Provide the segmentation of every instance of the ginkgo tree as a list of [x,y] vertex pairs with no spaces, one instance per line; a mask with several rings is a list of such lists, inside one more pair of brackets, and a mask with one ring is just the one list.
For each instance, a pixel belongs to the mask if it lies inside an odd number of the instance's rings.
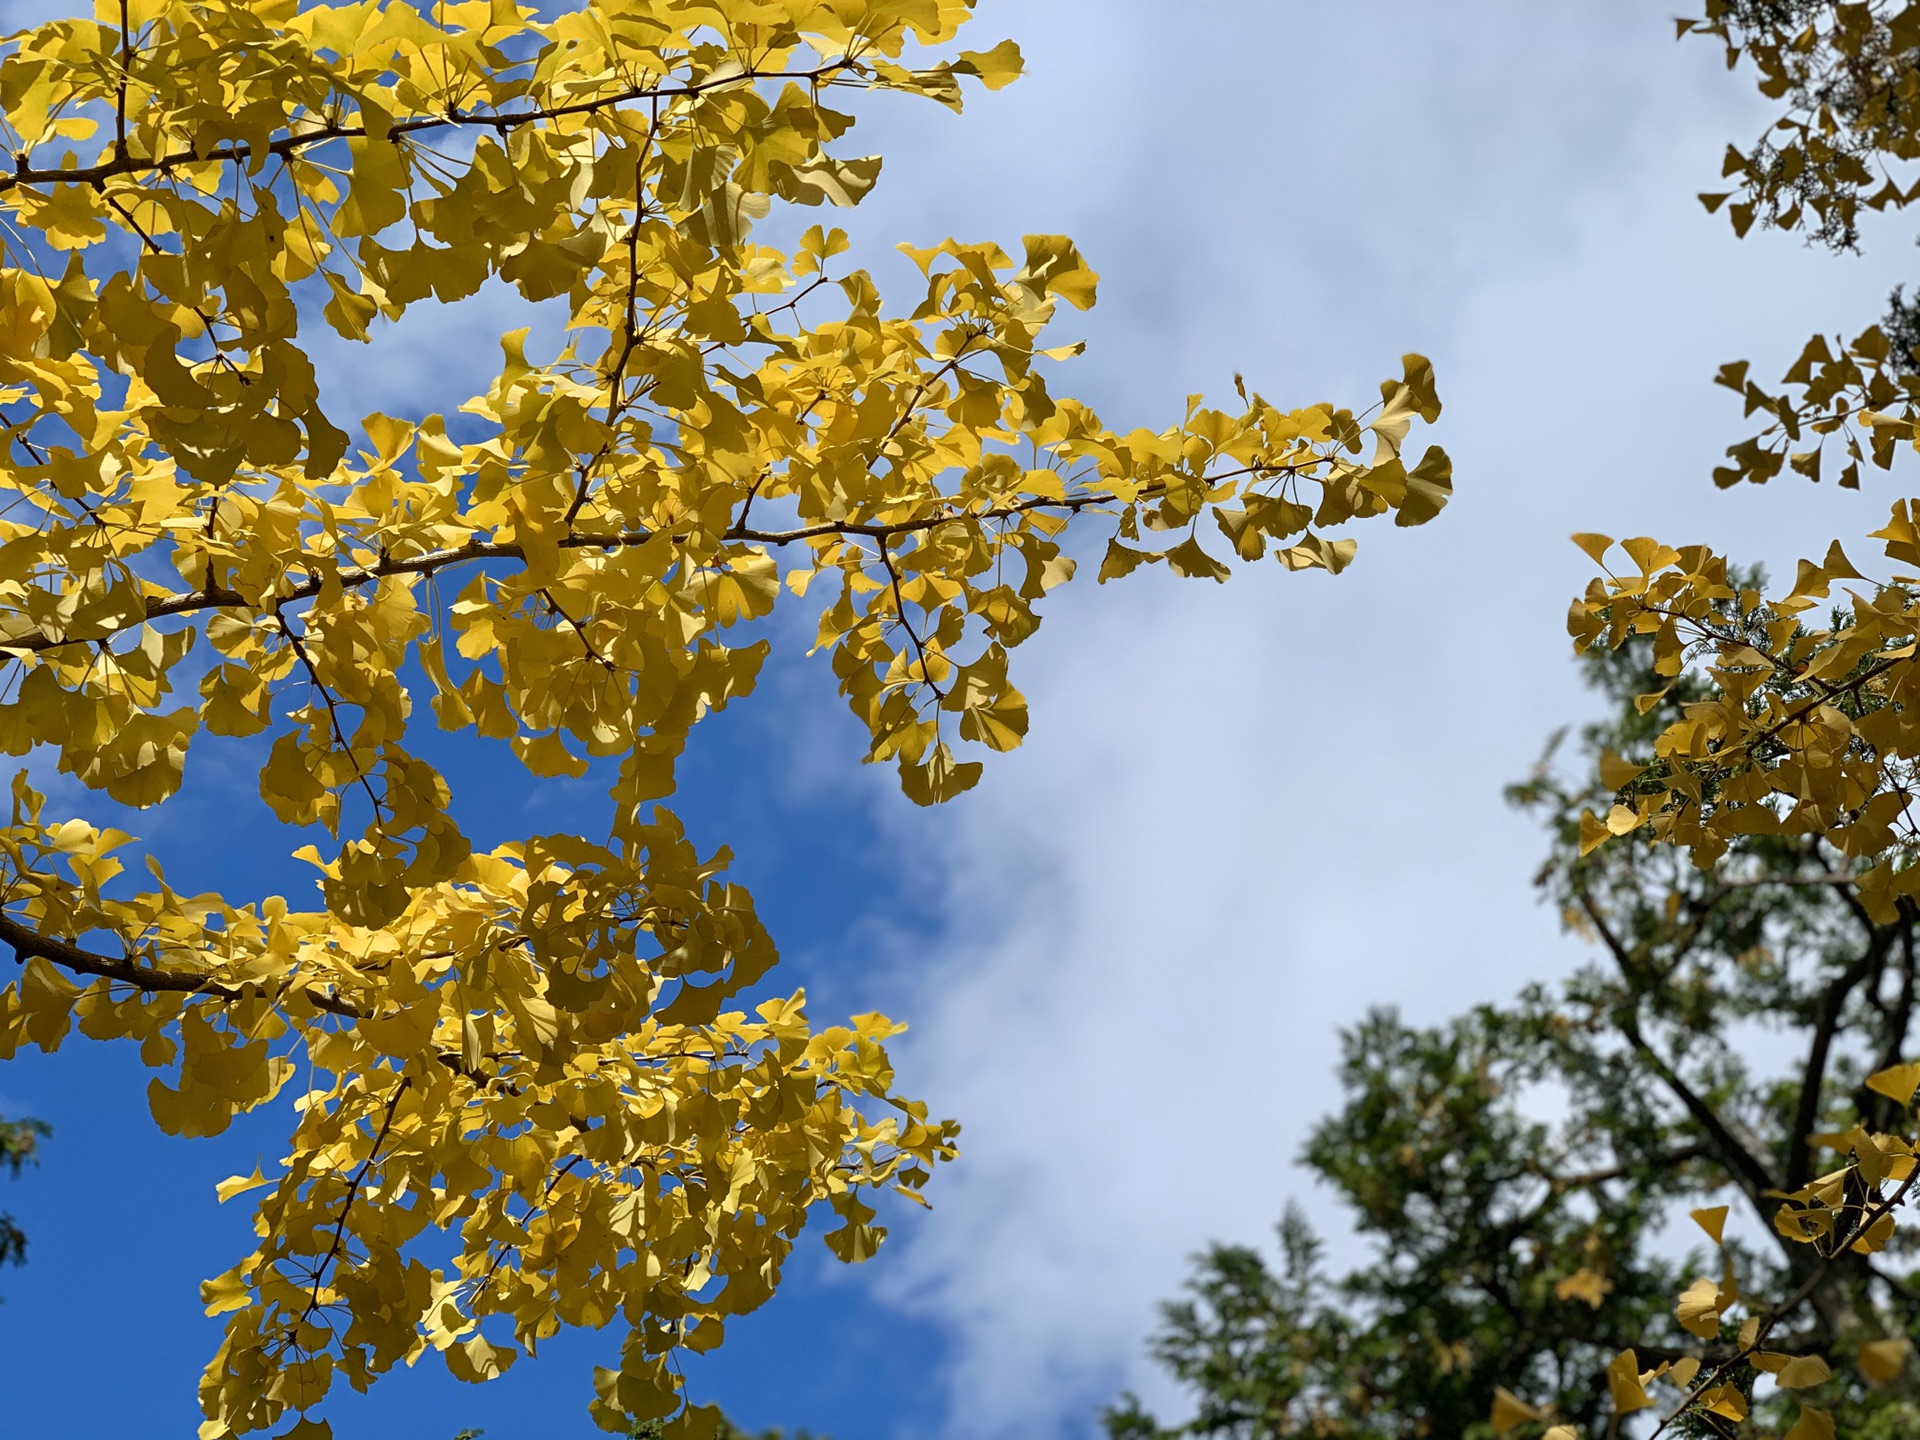
[[1719,1388],[1673,1427],[1685,1436],[1780,1435],[1801,1422],[1800,1401],[1852,1440],[1901,1440],[1920,1432],[1920,1368],[1911,1360],[1920,1314],[1911,1241],[1828,1258],[1775,1218],[1784,1197],[1823,1173],[1856,1124],[1883,1134],[1904,1119],[1892,1070],[1915,1041],[1920,912],[1876,921],[1811,836],[1737,835],[1717,863],[1700,868],[1678,846],[1582,842],[1583,816],[1613,803],[1612,756],[1642,752],[1711,693],[1708,675],[1657,676],[1651,635],[1589,649],[1582,666],[1606,707],[1572,747],[1561,736],[1510,798],[1542,819],[1550,845],[1536,882],[1592,953],[1572,974],[1428,1027],[1379,1009],[1342,1035],[1342,1106],[1312,1129],[1299,1157],[1366,1243],[1363,1263],[1332,1273],[1306,1217],[1291,1208],[1280,1225],[1281,1265],[1244,1245],[1213,1245],[1197,1259],[1181,1299],[1165,1305],[1151,1353],[1197,1400],[1191,1420],[1164,1425],[1129,1396],[1104,1417],[1110,1440],[1423,1440],[1535,1440],[1557,1428],[1584,1437],[1645,1435],[1651,1400],[1676,1408],[1682,1393],[1661,1382],[1690,1382],[1735,1359],[1740,1329],[1764,1303],[1773,1322],[1764,1347],[1726,1368]]
[[[22,759],[0,843],[0,935],[22,964],[0,997],[0,1055],[82,1036],[137,1044],[163,1130],[205,1136],[291,1092],[292,1137],[278,1166],[219,1186],[223,1200],[254,1191],[256,1248],[203,1287],[226,1332],[201,1381],[202,1436],[330,1434],[315,1406],[434,1350],[461,1379],[486,1380],[563,1327],[622,1326],[619,1364],[596,1373],[593,1415],[608,1429],[664,1419],[671,1434],[711,1434],[718,1417],[681,1394],[677,1355],[719,1345],[728,1319],[764,1302],[811,1211],[831,1210],[833,1252],[860,1261],[879,1243],[878,1192],[916,1199],[958,1131],[895,1090],[881,1015],[815,1029],[798,995],[765,984],[777,954],[746,893],[664,805],[694,724],[751,693],[777,636],[775,609],[799,604],[870,747],[923,805],[963,792],[1029,725],[1008,657],[1039,625],[1038,603],[1094,555],[1103,581],[1148,565],[1219,581],[1238,560],[1338,572],[1354,555],[1350,521],[1426,522],[1451,493],[1445,454],[1406,449],[1413,425],[1440,413],[1429,365],[1415,355],[1367,407],[1190,404],[1170,428],[1114,430],[1046,378],[1079,347],[1044,337],[1059,305],[1091,306],[1098,277],[1065,237],[905,247],[924,283],[891,311],[837,229],[813,225],[781,251],[753,237],[775,206],[852,206],[876,183],[880,159],[848,152],[849,101],[890,90],[951,107],[1020,73],[1017,47],[954,48],[972,0],[597,0],[556,15],[501,0],[415,6],[392,0],[100,0],[94,11],[0,41],[0,657],[0,747]],[[318,897],[184,895],[168,885],[165,850],[47,802],[30,766],[128,808],[166,805],[220,737],[254,737],[260,795],[313,875]],[[471,298],[492,281],[565,312],[557,338],[508,333],[491,383],[433,415],[338,414],[310,350],[317,327],[376,347],[409,309]],[[581,830],[476,850],[435,754],[435,729],[490,740],[534,777],[607,775],[606,809]]]
[[[1916,925],[1920,925],[1920,504],[1908,493],[1869,537],[1802,535],[1792,583],[1774,588],[1709,545],[1575,535],[1601,573],[1571,606],[1567,628],[1616,703],[1577,781],[1538,776],[1520,797],[1548,809],[1557,841],[1541,883],[1605,958],[1570,982],[1420,1033],[1379,1016],[1348,1039],[1349,1110],[1315,1134],[1306,1158],[1347,1196],[1380,1246],[1378,1262],[1329,1283],[1300,1224],[1283,1227],[1286,1267],[1276,1274],[1251,1250],[1219,1246],[1201,1260],[1187,1300],[1168,1307],[1155,1354],[1202,1399],[1194,1421],[1168,1430],[1131,1402],[1106,1417],[1114,1437],[1497,1435],[1523,1440],[1657,1440],[1658,1436],[1894,1440],[1919,1426],[1920,1242],[1913,1219],[1920,1178],[1920,1055],[1915,1036]],[[1860,244],[1869,215],[1920,206],[1920,5],[1907,0],[1710,0],[1679,32],[1716,41],[1776,108],[1761,134],[1726,151],[1721,189],[1700,197],[1741,235],[1770,226],[1843,251]],[[1896,289],[1884,319],[1853,336],[1814,336],[1773,387],[1740,361],[1719,372],[1753,426],[1712,475],[1721,487],[1793,477],[1855,489],[1901,469],[1920,446],[1920,302]],[[1678,1220],[1697,1249],[1682,1274],[1648,1240],[1662,1220]],[[1557,1124],[1526,1112],[1524,1091],[1545,1081],[1562,1088]]]
[[[1577,649],[1649,645],[1653,687],[1635,701],[1644,715],[1685,691],[1685,703],[1627,753],[1604,751],[1595,769],[1608,800],[1580,816],[1577,839],[1582,857],[1613,847],[1680,847],[1698,868],[1741,882],[1757,845],[1775,843],[1798,855],[1802,878],[1840,889],[1874,935],[1906,934],[1920,906],[1920,512],[1900,497],[1882,528],[1852,545],[1808,536],[1791,587],[1770,594],[1709,545],[1575,536],[1602,571],[1567,617]],[[1807,1397],[1786,1432],[1791,1440],[1833,1440],[1832,1395],[1898,1377],[1913,1338],[1910,1208],[1920,1170],[1913,1106],[1920,1070],[1906,1031],[1909,1012],[1884,957],[1827,976],[1819,1054],[1776,1163],[1740,1170],[1739,1146],[1718,1148],[1728,1179],[1797,1256],[1768,1284],[1728,1253],[1720,1273],[1700,1276],[1676,1297],[1674,1317],[1700,1346],[1645,1368],[1631,1347],[1608,1365],[1616,1433],[1627,1415],[1657,1411],[1640,1434],[1760,1434],[1759,1383]],[[1701,196],[1743,235],[1758,225],[1794,232],[1841,250],[1857,245],[1868,212],[1903,212],[1920,199],[1920,6],[1901,0],[1708,0],[1705,14],[1678,27],[1721,44],[1730,67],[1749,64],[1776,112],[1760,137],[1727,151],[1723,172],[1734,188]],[[1787,473],[1855,488],[1920,445],[1920,310],[1897,290],[1886,321],[1852,338],[1814,336],[1774,389],[1756,382],[1744,361],[1719,373],[1760,428],[1729,447],[1717,484],[1763,483]],[[1842,1021],[1873,1010],[1900,1016],[1891,1047],[1875,1044],[1874,1025]],[[1674,886],[1670,921],[1685,913],[1687,886]],[[1519,1400],[1506,1414],[1514,1426],[1534,1416]],[[1607,938],[1630,955],[1639,935]]]

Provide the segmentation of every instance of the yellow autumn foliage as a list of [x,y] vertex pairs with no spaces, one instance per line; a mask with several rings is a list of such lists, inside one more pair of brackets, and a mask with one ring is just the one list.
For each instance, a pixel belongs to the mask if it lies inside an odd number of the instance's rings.
[[[201,1384],[205,1440],[264,1430],[433,1349],[460,1378],[488,1380],[564,1326],[623,1326],[621,1364],[598,1375],[594,1415],[608,1429],[662,1417],[693,1437],[715,1422],[681,1395],[676,1355],[719,1345],[729,1319],[765,1301],[809,1212],[831,1209],[835,1253],[859,1261],[880,1243],[876,1191],[917,1198],[958,1129],[895,1091],[884,1016],[814,1028],[797,993],[747,1001],[776,959],[749,897],[661,805],[695,723],[752,693],[786,609],[800,606],[849,706],[915,802],[950,798],[1029,728],[1009,660],[1100,529],[1102,581],[1147,565],[1219,580],[1238,562],[1340,571],[1354,555],[1350,522],[1431,520],[1452,488],[1445,454],[1405,449],[1413,425],[1440,413],[1430,366],[1413,355],[1370,407],[1191,404],[1171,427],[1115,429],[1052,386],[1057,309],[1094,303],[1097,275],[1065,236],[906,248],[922,279],[905,311],[889,310],[839,230],[816,224],[784,252],[754,237],[774,206],[853,206],[877,182],[881,160],[844,150],[858,96],[892,90],[951,106],[1019,75],[1017,47],[955,48],[971,0],[599,0],[551,17],[507,0],[414,6],[394,0],[101,0],[92,18],[58,21],[0,40],[0,743],[127,807],[161,806],[191,781],[207,737],[261,737],[260,798],[306,845],[323,903],[176,893],[154,848],[145,885],[122,873],[110,817],[54,817],[23,777],[0,835],[0,935],[25,963],[0,996],[0,1055],[83,1035],[139,1044],[157,1123],[176,1135],[216,1134],[238,1113],[290,1094],[296,1125],[281,1163],[220,1188],[252,1195],[259,1246],[204,1289],[226,1335]],[[471,298],[490,284],[565,308],[558,347],[511,332],[491,382],[446,414],[346,416],[328,396],[308,345],[316,326],[375,347],[409,310]],[[609,773],[607,811],[579,830],[475,851],[418,698],[441,731],[473,733],[538,777]]]

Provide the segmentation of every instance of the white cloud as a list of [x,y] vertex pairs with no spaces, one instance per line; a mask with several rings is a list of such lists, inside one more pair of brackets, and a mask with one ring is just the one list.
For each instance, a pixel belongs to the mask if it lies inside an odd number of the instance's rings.
[[[1086,387],[1115,423],[1164,423],[1188,389],[1225,390],[1236,368],[1278,401],[1364,396],[1407,347],[1438,361],[1461,497],[1441,522],[1412,534],[1362,532],[1361,564],[1339,580],[1258,573],[1221,590],[1147,575],[1119,587],[1073,586],[1018,661],[1036,716],[1030,747],[991,768],[983,790],[934,817],[881,805],[901,847],[916,853],[944,938],[927,953],[901,952],[915,1031],[902,1055],[909,1086],[967,1122],[965,1161],[936,1183],[934,1215],[897,1227],[901,1246],[868,1272],[889,1302],[940,1318],[953,1334],[953,1432],[973,1439],[1074,1435],[1123,1382],[1152,1390],[1140,1343],[1191,1251],[1211,1237],[1257,1239],[1304,1180],[1290,1163],[1306,1125],[1333,1102],[1334,1028],[1384,1001],[1433,1020],[1565,963],[1568,953],[1526,886],[1538,843],[1498,799],[1549,730],[1585,709],[1557,619],[1588,567],[1563,538],[1573,528],[1710,539],[1785,563],[1796,519],[1842,536],[1873,529],[1882,501],[1792,488],[1716,496],[1705,473],[1740,424],[1733,400],[1706,383],[1717,363],[1746,353],[1778,369],[1809,330],[1874,314],[1904,254],[1888,244],[1873,263],[1826,260],[1775,238],[1736,246],[1690,197],[1713,184],[1722,144],[1758,129],[1760,114],[1708,45],[1673,46],[1665,0],[1578,6],[1562,0],[1343,0],[1338,6],[1294,0],[984,0],[976,45],[1013,33],[1027,49],[1033,78],[952,118],[927,105],[884,105],[887,180],[858,214],[804,217],[846,224],[867,254],[898,240],[1072,231],[1104,274],[1102,309],[1065,322],[1095,348],[1056,388]],[[455,311],[411,315],[375,364],[346,342],[317,344],[341,418],[456,399],[492,370],[497,332],[525,322],[495,291]],[[12,0],[2,25],[67,5]]]
[[1307,1125],[1333,1103],[1334,1028],[1381,1002],[1433,1020],[1565,966],[1572,954],[1527,886],[1540,844],[1499,798],[1553,727],[1586,713],[1559,619],[1590,568],[1564,537],[1576,528],[1705,540],[1785,566],[1800,534],[1856,536],[1878,526],[1886,501],[1797,486],[1719,496],[1706,473],[1740,426],[1737,402],[1708,383],[1718,363],[1746,354],[1777,374],[1811,330],[1870,319],[1905,256],[1889,243],[1874,262],[1827,259],[1774,236],[1737,246],[1691,197],[1714,182],[1721,148],[1762,118],[1707,44],[1676,47],[1662,4],[1578,7],[1499,0],[1435,8],[1398,0],[1338,6],[1057,2],[987,14],[1026,45],[1034,78],[956,126],[913,118],[873,212],[857,217],[870,237],[1068,228],[1106,274],[1087,377],[1112,421],[1163,420],[1182,393],[1244,370],[1276,400],[1359,394],[1407,347],[1429,348],[1439,367],[1461,498],[1437,524],[1415,533],[1361,533],[1361,562],[1349,575],[1072,588],[1020,661],[1036,720],[1029,748],[990,771],[983,791],[929,822],[888,809],[904,846],[918,847],[948,930],[935,952],[901,957],[919,976],[904,1067],[913,1088],[966,1121],[965,1160],[935,1186],[936,1211],[874,1275],[882,1296],[951,1328],[954,1435],[1076,1435],[1123,1381],[1154,1392],[1141,1341],[1190,1252],[1212,1237],[1257,1240],[1306,1179],[1290,1164]]

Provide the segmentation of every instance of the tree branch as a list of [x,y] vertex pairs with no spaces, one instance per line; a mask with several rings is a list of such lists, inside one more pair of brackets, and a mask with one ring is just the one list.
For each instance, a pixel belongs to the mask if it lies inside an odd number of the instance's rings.
[[[34,957],[43,958],[70,971],[128,985],[146,993],[170,993],[206,997],[225,1002],[243,1001],[263,992],[265,987],[240,987],[218,981],[202,973],[154,969],[81,948],[68,941],[44,935],[0,912],[0,942],[14,947],[17,962]],[[302,988],[302,997],[320,1011],[350,1020],[375,1018],[372,1013],[310,984]],[[479,1086],[501,1085],[510,1093],[519,1094],[518,1087],[498,1077],[467,1067],[462,1056],[444,1051],[435,1051],[437,1062]]]
[[[1636,993],[1634,1007],[1622,1007],[1616,1019],[1622,1034],[1655,1072],[1708,1137],[1723,1161],[1736,1173],[1755,1210],[1765,1219],[1761,1204],[1766,1191],[1780,1188],[1769,1168],[1731,1132],[1715,1111],[1644,1038],[1639,1028]],[[1631,988],[1633,981],[1634,957],[1610,926],[1592,897],[1582,889],[1578,894],[1579,901]]]
[[[449,128],[491,128],[498,134],[542,122],[597,113],[641,100],[694,98],[715,90],[780,79],[828,85],[853,65],[843,58],[806,71],[743,71],[737,74],[670,87],[634,86],[592,99],[502,114],[464,114],[455,109],[436,115],[416,115],[395,122],[385,130],[389,143],[396,137]],[[256,155],[253,143],[235,140],[198,154],[191,147],[152,158],[122,153],[89,166],[68,169],[35,167],[28,163],[25,150],[15,152],[13,173],[0,173],[0,196],[23,186],[63,183],[90,184],[100,189],[108,180],[123,176],[165,174],[186,166],[213,163],[252,163]],[[331,141],[369,138],[366,125],[330,121],[282,136],[263,146],[265,154],[283,158]]]
[[385,1115],[368,1155],[349,1183],[348,1192],[335,1225],[330,1249],[314,1269],[309,1301],[302,1316],[303,1320],[311,1316],[320,1304],[319,1298],[322,1280],[328,1267],[338,1258],[344,1245],[344,1228],[363,1184],[373,1165],[394,1121],[400,1101],[410,1086],[411,1077],[402,1076],[387,1104]]
[[307,673],[311,685],[318,693],[326,709],[334,741],[353,766],[356,778],[372,805],[374,825],[384,834],[386,807],[356,755],[339,713],[338,705],[330,689],[320,678],[317,667],[305,645],[303,637],[294,631],[276,604],[274,620]]
[[[155,969],[137,965],[132,960],[112,957],[83,949],[66,940],[44,935],[0,912],[0,942],[14,947],[17,961],[38,956],[75,973],[124,983],[144,992],[202,995],[231,1002],[250,998],[249,991],[216,980],[204,973]],[[305,989],[305,997],[319,1009],[344,1018],[365,1019],[368,1012],[310,986]]]
[[[1045,509],[1073,512],[1116,501],[1113,495],[1086,495],[1059,499],[1034,497],[982,510],[954,510],[890,523],[835,521],[781,531],[755,530],[736,525],[720,536],[721,541],[782,546],[829,536],[855,536],[883,540],[930,531],[946,524],[998,520]],[[325,582],[315,574],[268,595],[255,597],[214,583],[187,593],[147,598],[142,616],[89,635],[27,634],[0,641],[0,653],[40,653],[73,644],[95,644],[143,623],[216,608],[263,610],[318,596]],[[462,563],[526,559],[525,548],[516,543],[478,541],[407,557],[384,556],[366,565],[339,567],[334,577],[343,588],[357,588],[391,577],[431,574]],[[670,532],[638,529],[609,534],[571,534],[558,541],[558,548],[610,551],[648,543]],[[1144,486],[1138,498],[1151,499],[1165,487]]]
[[886,540],[882,538],[878,547],[879,559],[889,578],[898,621],[905,630],[913,646],[921,673],[921,679],[937,698],[944,700],[947,694],[932,680],[928,662],[928,653],[920,636],[905,613],[906,604],[902,594],[899,573],[892,560]]
[[588,635],[582,622],[576,620],[556,601],[547,588],[541,588],[539,594],[553,617],[563,622],[574,632],[581,643],[588,658],[610,673],[617,673],[618,667],[595,647]]
[[1811,1178],[1812,1149],[1803,1142],[1816,1128],[1830,1047],[1849,996],[1870,971],[1882,965],[1896,933],[1891,928],[1875,930],[1868,946],[1856,960],[1827,986],[1817,1017],[1794,1116],[1786,1138],[1787,1148],[1784,1190],[1797,1191]]
[[1716,1112],[1654,1048],[1640,1032],[1637,1015],[1628,1014],[1620,1017],[1619,1024],[1623,1034],[1704,1132],[1722,1161],[1735,1171],[1756,1212],[1766,1219],[1762,1202],[1767,1192],[1780,1187],[1766,1164],[1736,1137]]

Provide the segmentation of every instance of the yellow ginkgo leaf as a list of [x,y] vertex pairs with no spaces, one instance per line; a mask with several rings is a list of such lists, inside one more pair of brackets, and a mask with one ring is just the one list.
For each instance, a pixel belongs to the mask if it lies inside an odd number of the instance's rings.
[[1595,533],[1576,533],[1571,538],[1574,544],[1590,557],[1597,564],[1604,563],[1605,555],[1615,542],[1609,537]]
[[1609,833],[1618,836],[1630,833],[1642,823],[1643,818],[1630,807],[1616,804],[1609,811],[1604,823]]
[[1783,1388],[1790,1389],[1810,1388],[1823,1383],[1830,1378],[1832,1373],[1825,1359],[1817,1355],[1793,1357],[1775,1374],[1775,1382]]
[[1645,765],[1634,764],[1623,759],[1610,749],[1603,751],[1596,767],[1603,787],[1617,791],[1630,784],[1648,769]]
[[1589,1267],[1583,1268],[1555,1283],[1555,1297],[1563,1300],[1574,1299],[1585,1303],[1591,1308],[1598,1309],[1614,1288],[1613,1282]]
[[1675,1313],[1680,1325],[1691,1333],[1704,1339],[1717,1338],[1721,1328],[1721,1314],[1724,1307],[1721,1288],[1710,1279],[1703,1277],[1693,1282],[1679,1297]]
[[1746,1399],[1734,1384],[1728,1383],[1713,1388],[1700,1397],[1700,1405],[1707,1411],[1738,1422],[1746,1418],[1749,1407]]
[[1543,1418],[1541,1411],[1521,1400],[1504,1387],[1496,1385],[1491,1409],[1490,1422],[1495,1431],[1503,1435],[1522,1423],[1538,1421]]
[[1920,1061],[1887,1068],[1870,1075],[1865,1082],[1868,1088],[1888,1097],[1903,1106],[1910,1102],[1916,1090],[1920,1088]]
[[260,1167],[257,1163],[251,1175],[242,1177],[232,1177],[216,1184],[216,1194],[218,1199],[222,1204],[238,1195],[269,1183],[262,1174]]
[[1642,1385],[1637,1357],[1631,1348],[1620,1353],[1609,1363],[1606,1372],[1610,1395],[1616,1412],[1623,1415],[1650,1407],[1654,1403]]
[[1858,1352],[1858,1361],[1862,1374],[1874,1385],[1888,1385],[1898,1378],[1905,1366],[1912,1347],[1910,1341],[1902,1337],[1862,1343]]
[[1708,1235],[1716,1245],[1722,1243],[1725,1222],[1729,1213],[1729,1207],[1723,1205],[1713,1207],[1694,1209],[1689,1212],[1690,1216]]

